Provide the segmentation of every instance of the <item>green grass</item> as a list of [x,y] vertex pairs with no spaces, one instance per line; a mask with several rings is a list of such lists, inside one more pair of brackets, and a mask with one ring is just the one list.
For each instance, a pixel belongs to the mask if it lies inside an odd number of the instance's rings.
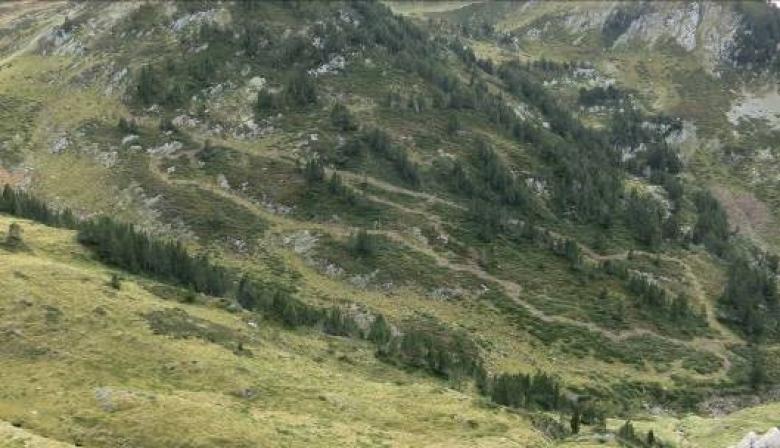
[[[545,168],[530,147],[511,141],[478,112],[390,107],[383,102],[388,92],[429,101],[431,85],[388,60],[389,54],[371,49],[352,58],[342,73],[317,78],[319,104],[287,111],[273,121],[274,133],[243,141],[192,129],[166,136],[157,129],[160,118],[155,112],[133,109],[140,117],[139,145],[146,149],[177,139],[185,147],[167,159],[127,151],[115,126],[119,116],[131,116],[118,91],[105,95],[103,78],[82,80],[90,65],[136,68],[141,63],[174,54],[176,36],[159,30],[132,43],[106,38],[84,58],[85,66],[68,57],[24,55],[0,71],[0,134],[19,133],[23,149],[13,156],[30,166],[33,190],[54,202],[86,213],[105,212],[167,236],[184,237],[193,249],[206,251],[238,272],[247,271],[296,289],[301,299],[317,305],[348,304],[382,312],[394,323],[429,317],[468,333],[481,347],[491,372],[553,372],[574,389],[620,395],[615,400],[641,414],[641,403],[658,397],[620,391],[623,384],[658,384],[676,392],[697,382],[713,388],[744,373],[743,359],[723,346],[740,340],[716,333],[683,334],[675,325],[639,307],[617,279],[589,271],[572,269],[567,261],[544,248],[501,240],[491,245],[481,242],[461,209],[427,199],[422,192],[466,206],[468,201],[449,190],[445,164],[450,157],[472,160],[476,136],[488,140],[512,169],[534,175]],[[523,416],[487,407],[469,391],[452,391],[446,383],[375,362],[372,346],[307,331],[290,332],[258,316],[226,312],[225,304],[178,290],[143,279],[127,279],[119,292],[107,286],[111,271],[95,264],[67,233],[24,223],[32,253],[0,253],[14,268],[0,262],[0,333],[11,387],[0,388],[0,422],[21,420],[23,431],[89,446],[187,444],[193,446],[322,445],[382,446],[511,446],[544,442]],[[698,125],[701,138],[727,135],[722,113],[730,100],[722,81],[704,76],[698,63],[663,45],[651,51],[599,52],[591,34],[575,49],[569,35],[552,41],[524,42],[519,54],[485,41],[474,42],[480,55],[506,59],[546,57],[562,61],[590,59],[602,70],[609,64],[620,86],[636,90],[646,109],[681,113]],[[390,162],[375,154],[344,163],[346,185],[359,193],[363,174],[391,186],[369,181],[353,201],[305,182],[295,161],[313,153],[330,156],[340,137],[327,118],[334,102],[346,103],[363,128],[379,126],[420,165],[422,183],[413,194]],[[697,252],[664,246],[659,261],[641,254],[628,262],[631,268],[657,275],[671,292],[689,292],[693,303],[711,306],[722,290],[723,267]],[[713,146],[701,145],[689,162],[690,180],[752,192],[776,209],[770,182],[751,187],[739,178],[756,164],[725,168]],[[555,220],[540,198],[540,223],[589,247],[603,243],[598,253],[619,254],[638,246],[624,226],[616,223],[605,242],[597,240],[598,228]],[[274,36],[297,30],[324,5],[306,5],[299,11],[280,4],[268,6],[259,18]],[[208,103],[210,123],[233,123],[252,109],[241,87]],[[261,58],[241,58],[229,76],[239,86],[252,76],[263,76],[276,88],[285,71]],[[381,232],[374,256],[357,256],[347,248],[353,226]],[[614,341],[594,331],[555,320],[563,317],[617,332],[641,328],[682,341],[678,342],[650,334]],[[520,284],[523,299],[552,318],[550,323],[527,314],[490,276]],[[736,143],[746,148],[770,145],[775,137],[758,123],[746,123]],[[281,241],[304,228],[320,238],[313,254],[297,254]],[[509,7],[498,3],[492,11],[504,30],[527,25],[545,14],[503,14]],[[102,411],[93,396],[98,387],[111,387],[121,410]],[[143,12],[117,28],[149,27],[174,20]],[[66,132],[75,144],[61,155],[48,154],[51,140]],[[93,146],[99,154],[117,147],[118,163],[108,169],[94,159]],[[440,300],[430,293],[442,286],[466,291],[458,300]],[[317,260],[327,260],[346,270],[339,278],[325,276]],[[464,128],[454,136],[446,133],[448,115],[457,115]],[[421,13],[450,6],[404,4],[405,12]],[[349,277],[377,273],[367,289],[352,284]],[[732,376],[728,378],[717,355],[732,356]],[[293,207],[290,214],[270,214],[268,203]],[[466,83],[470,75],[452,58],[452,71]],[[552,93],[571,100],[577,87],[561,87]],[[543,5],[544,12],[567,12],[569,4]],[[445,268],[433,256],[473,269]],[[206,156],[199,151],[208,137],[216,150]],[[492,8],[478,5],[457,10],[458,15]],[[17,304],[27,295],[36,298],[31,310]],[[250,251],[235,251],[232,240],[246,241]],[[487,76],[491,91],[502,91],[495,78]],[[220,174],[230,183],[230,191],[217,185]],[[252,357],[235,354],[239,341]],[[319,142],[298,143],[317,133]],[[29,339],[12,336],[18,326]],[[700,292],[688,277],[702,283]],[[258,329],[246,324],[257,318]],[[617,319],[623,302],[625,317]]]
[[721,359],[713,353],[692,349],[682,344],[650,335],[631,335],[617,342],[595,331],[565,323],[555,322],[543,322],[529,314],[524,308],[512,303],[500,295],[490,294],[487,298],[511,317],[512,321],[547,345],[548,349],[555,349],[568,356],[579,358],[591,357],[607,363],[622,363],[635,366],[638,370],[651,369],[664,373],[669,372],[673,365],[681,361],[683,369],[702,374],[710,374],[719,371],[723,365]]
[[[84,250],[74,243],[73,233],[21,221],[31,252],[0,255],[14,262],[0,266],[0,321],[4,330],[3,382],[0,386],[0,420],[15,423],[28,432],[55,440],[92,446],[115,446],[119,443],[131,443],[135,446],[155,446],[185,443],[191,446],[297,446],[315,443],[319,446],[361,446],[366,444],[416,446],[500,446],[508,440],[520,446],[536,445],[541,439],[520,416],[481,406],[474,395],[450,389],[445,384],[424,375],[400,371],[375,360],[370,345],[307,331],[287,332],[273,323],[245,313],[232,314],[211,306],[177,304],[178,310],[140,286],[133,278],[126,278],[118,292],[107,285],[110,270],[83,258]],[[235,353],[235,341],[240,339],[251,357]],[[6,226],[11,220],[0,216],[0,225]]]
[[444,288],[452,290],[459,290],[461,296],[471,296],[480,288],[481,280],[468,273],[456,272],[440,266],[426,253],[416,252],[380,236],[372,236],[374,250],[369,254],[356,254],[351,247],[352,240],[340,241],[325,237],[320,239],[315,252],[316,256],[344,269],[346,276],[362,275],[372,277],[371,286],[379,288],[389,284],[392,289],[406,286],[420,288],[422,295],[432,294],[435,290]]

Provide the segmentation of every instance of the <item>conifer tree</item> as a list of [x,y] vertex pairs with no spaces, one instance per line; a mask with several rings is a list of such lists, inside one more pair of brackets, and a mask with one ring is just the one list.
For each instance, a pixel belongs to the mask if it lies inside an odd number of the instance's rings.
[[8,247],[15,248],[19,248],[24,244],[22,235],[23,233],[22,227],[18,223],[14,222],[9,225],[7,236],[6,235],[5,243]]
[[381,347],[390,342],[392,335],[390,328],[384,316],[380,314],[376,316],[371,325],[370,330],[367,338]]
[[581,417],[581,412],[579,406],[575,405],[572,414],[570,421],[570,426],[572,434],[578,434],[580,429]]
[[343,132],[348,132],[356,130],[357,128],[354,118],[346,106],[340,103],[336,103],[331,110],[330,117],[331,122],[335,128]]

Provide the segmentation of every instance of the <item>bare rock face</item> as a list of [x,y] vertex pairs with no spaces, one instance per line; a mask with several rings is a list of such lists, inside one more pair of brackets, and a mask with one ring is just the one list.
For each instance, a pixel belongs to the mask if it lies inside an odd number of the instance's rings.
[[693,3],[678,7],[667,10],[661,10],[648,14],[642,15],[632,23],[626,32],[616,41],[616,46],[633,39],[638,39],[653,44],[663,37],[668,36],[673,37],[676,42],[687,51],[693,51],[697,46],[696,32],[701,20],[700,8],[698,4]]
[[751,431],[737,444],[731,448],[780,448],[780,430],[775,426],[762,435],[759,435]]
[[612,16],[622,8],[641,8],[625,30],[613,43],[614,47],[637,45],[653,47],[673,40],[682,49],[700,60],[709,72],[714,73],[719,64],[728,63],[735,45],[735,38],[740,26],[740,18],[730,5],[724,2],[706,1],[685,2],[681,1],[647,2],[640,7],[629,2],[548,2],[528,2],[520,9],[527,10],[530,15],[534,14],[534,7],[552,11],[545,19],[529,22],[522,30],[521,36],[528,41],[543,40],[550,34],[558,35],[560,27],[575,37],[573,43],[578,46],[587,33],[602,30]]

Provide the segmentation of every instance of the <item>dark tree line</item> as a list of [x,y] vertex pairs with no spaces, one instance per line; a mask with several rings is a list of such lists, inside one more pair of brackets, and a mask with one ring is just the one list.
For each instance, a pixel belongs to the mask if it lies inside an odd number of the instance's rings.
[[487,143],[482,140],[477,140],[477,159],[475,165],[481,179],[481,184],[476,187],[478,197],[484,197],[489,195],[483,190],[487,190],[496,195],[497,202],[503,205],[525,208],[529,207],[529,194],[524,183],[514,175],[497,154]]
[[666,289],[656,283],[643,275],[631,274],[627,274],[626,288],[638,297],[641,305],[645,306],[651,311],[660,313],[675,322],[698,326],[707,327],[706,316],[693,309],[688,298],[685,294],[679,294],[675,296],[671,296]]
[[240,280],[235,295],[237,301],[243,308],[252,311],[260,311],[290,327],[310,326],[322,323],[329,311],[307,304],[294,296],[294,290],[274,283],[255,281],[244,275]]
[[164,241],[151,238],[148,234],[138,230],[131,224],[119,223],[106,216],[92,220],[84,221],[79,224],[78,240],[83,244],[94,249],[99,258],[105,262],[122,268],[134,274],[145,274],[190,288],[196,291],[216,296],[224,295],[230,287],[229,276],[225,270],[212,263],[204,256],[191,256],[180,242]]
[[499,404],[519,408],[538,409],[547,411],[560,409],[565,400],[562,394],[561,386],[555,378],[545,373],[539,372],[532,374],[503,374],[493,377],[489,384],[490,396],[492,400]]
[[607,135],[586,128],[551,96],[537,80],[517,62],[508,62],[499,67],[499,75],[507,88],[511,93],[539,110],[548,122],[550,132],[542,131],[520,122],[513,126],[513,132],[516,138],[531,144],[536,148],[543,161],[547,164],[552,185],[553,203],[560,212],[577,221],[598,223],[605,226],[611,225],[612,219],[620,205],[619,200],[622,193],[622,180],[624,175],[620,169],[619,151],[608,143]]
[[43,201],[37,198],[32,194],[25,191],[13,189],[10,185],[6,184],[3,189],[0,199],[0,212],[5,212],[23,218],[34,220],[50,226],[68,228],[76,228],[78,224],[78,220],[70,209],[56,210],[50,207]]
[[[480,391],[498,403],[509,406],[548,410],[564,409],[560,383],[548,374],[487,376],[478,345],[463,331],[450,329],[432,320],[419,321],[405,325],[401,333],[397,333],[382,315],[377,315],[367,329],[361,328],[353,314],[341,307],[323,308],[309,304],[296,297],[294,288],[274,283],[256,281],[245,275],[240,278],[235,289],[230,287],[233,283],[231,272],[201,256],[191,256],[180,243],[153,238],[131,225],[117,222],[108,217],[79,221],[72,217],[72,213],[54,211],[31,195],[6,186],[0,199],[0,211],[34,219],[46,224],[78,229],[78,241],[93,248],[101,260],[133,273],[149,275],[196,291],[218,296],[233,296],[244,309],[261,312],[291,327],[317,326],[329,334],[367,339],[376,344],[378,357],[391,362],[426,370],[446,378],[475,380]],[[354,239],[355,251],[372,252],[371,236],[360,232]],[[117,277],[111,284],[121,287]]]
[[479,350],[475,343],[463,332],[448,329],[440,324],[432,322],[419,322],[405,327],[402,335],[390,338],[385,344],[379,346],[378,355],[382,358],[410,366],[423,369],[446,378],[458,379],[465,378],[473,378],[479,381],[486,376]]
[[27,192],[15,190],[6,184],[0,200],[0,211],[27,218],[52,226],[77,229],[79,242],[93,248],[100,259],[107,263],[120,267],[136,274],[146,274],[190,288],[196,291],[219,296],[224,294],[229,286],[228,276],[225,270],[211,263],[206,257],[190,255],[180,243],[157,240],[138,230],[131,225],[117,222],[107,216],[89,220],[78,220],[68,208],[61,211],[52,209],[45,203]]

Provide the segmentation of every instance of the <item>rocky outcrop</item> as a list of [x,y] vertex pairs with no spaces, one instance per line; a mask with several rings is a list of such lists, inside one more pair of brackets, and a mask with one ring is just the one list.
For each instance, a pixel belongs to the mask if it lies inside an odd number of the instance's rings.
[[751,431],[737,444],[731,448],[780,448],[780,430],[775,426],[762,435],[759,435]]
[[671,3],[672,8],[665,8],[641,15],[631,23],[629,27],[615,42],[615,46],[622,45],[633,40],[639,40],[653,45],[665,37],[671,37],[683,48],[687,51],[693,51],[697,45],[697,30],[702,18],[702,5],[695,3]]

